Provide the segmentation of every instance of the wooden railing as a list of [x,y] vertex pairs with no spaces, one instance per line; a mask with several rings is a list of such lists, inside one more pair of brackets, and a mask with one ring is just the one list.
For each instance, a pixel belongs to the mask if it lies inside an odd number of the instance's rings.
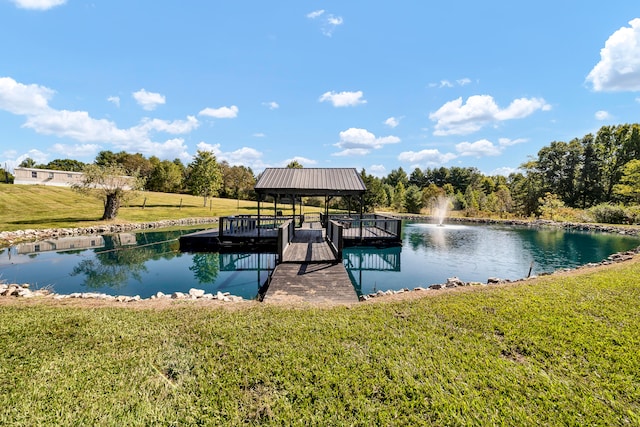
[[276,229],[288,221],[292,220],[290,216],[261,216],[258,222],[258,216],[246,215],[221,217],[219,221],[219,236],[229,236],[246,234],[254,232],[257,230],[259,224],[261,230]]
[[336,256],[337,260],[342,260],[343,256],[343,225],[336,221],[330,220],[327,227],[326,237],[332,250]]
[[295,227],[293,219],[289,219],[278,227],[278,239],[277,244],[278,262],[282,262],[284,258],[284,253],[290,243],[293,239],[294,235]]
[[350,236],[354,236],[352,229],[355,230],[356,237],[362,237],[363,229],[375,229],[383,231],[388,235],[399,239],[401,231],[402,221],[401,219],[378,214],[366,214],[361,217],[358,215],[329,215],[330,222],[332,221],[340,223],[345,228],[350,229]]

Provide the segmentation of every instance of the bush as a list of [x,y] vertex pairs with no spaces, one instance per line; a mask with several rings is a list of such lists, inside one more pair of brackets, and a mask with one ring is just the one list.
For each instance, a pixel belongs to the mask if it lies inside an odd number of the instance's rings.
[[625,207],[620,205],[614,205],[607,203],[603,203],[590,208],[589,211],[593,216],[595,222],[601,223],[616,224],[621,224],[629,222],[629,219]]

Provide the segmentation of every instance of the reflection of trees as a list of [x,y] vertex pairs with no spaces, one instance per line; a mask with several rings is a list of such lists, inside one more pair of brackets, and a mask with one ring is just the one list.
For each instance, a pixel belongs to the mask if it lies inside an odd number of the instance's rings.
[[217,277],[220,269],[220,261],[218,253],[198,253],[193,256],[193,265],[188,269],[194,272],[194,275],[200,283],[213,283]]
[[89,259],[81,261],[73,270],[72,276],[83,274],[87,276],[84,285],[92,289],[108,287],[117,289],[125,285],[130,277],[140,282],[141,280],[141,274],[147,271],[147,267],[143,264],[153,256],[154,250],[146,249],[116,249],[96,254],[95,259]]

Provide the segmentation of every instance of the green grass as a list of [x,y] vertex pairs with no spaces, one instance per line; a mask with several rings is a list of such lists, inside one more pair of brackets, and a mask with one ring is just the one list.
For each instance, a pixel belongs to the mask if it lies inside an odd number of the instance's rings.
[[395,302],[362,303],[351,307],[319,308],[287,308],[254,303],[243,309],[207,308],[185,304],[169,309],[91,308],[35,304],[21,300],[0,309],[0,424],[13,425],[439,425],[640,425],[640,281],[640,262],[636,261],[569,277],[551,276],[517,285],[485,288],[468,292],[441,293],[431,297]]
[[[68,188],[30,185],[12,185],[0,184],[0,231],[10,231],[28,229],[62,228],[90,226],[103,223],[100,219],[103,213],[103,202],[97,198],[79,194]],[[139,192],[137,196],[121,208],[116,221],[121,222],[148,222],[166,219],[195,218],[241,214],[257,214],[257,202],[216,198],[212,199],[212,203],[203,206],[204,198],[190,195],[147,192]],[[318,209],[312,208],[304,208],[309,211]],[[269,204],[266,209],[274,206]]]

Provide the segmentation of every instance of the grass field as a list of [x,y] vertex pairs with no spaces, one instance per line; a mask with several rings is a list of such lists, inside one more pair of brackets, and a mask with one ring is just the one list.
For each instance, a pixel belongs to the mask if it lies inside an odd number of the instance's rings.
[[640,425],[640,301],[640,262],[633,261],[568,276],[550,276],[522,284],[468,291],[435,293],[427,297],[326,308],[249,303],[245,306],[205,307],[184,303],[167,308],[79,307],[5,299],[0,311],[0,425],[508,425]]
[[[375,302],[333,307],[288,306],[249,302],[239,305],[205,306],[189,302],[174,303],[165,308],[150,301],[125,305],[45,301],[0,298],[0,425],[427,425],[640,425],[640,259],[620,264],[536,279],[521,284],[437,292],[402,294],[397,301],[378,297]],[[102,203],[63,188],[0,185],[0,230],[70,227],[95,224],[102,213]],[[211,208],[202,206],[202,198],[182,195],[144,193],[122,209],[118,221],[153,221],[161,219],[251,213],[255,204],[233,200],[215,199]]]
[[[103,213],[103,202],[97,198],[79,194],[68,188],[45,186],[0,184],[0,231],[11,231],[25,229],[34,229],[80,227],[104,223],[99,220]],[[139,192],[135,198],[120,208],[116,222],[147,222],[165,219],[195,218],[241,214],[257,214],[257,202],[215,198],[203,206],[203,197],[180,194],[145,192]]]

